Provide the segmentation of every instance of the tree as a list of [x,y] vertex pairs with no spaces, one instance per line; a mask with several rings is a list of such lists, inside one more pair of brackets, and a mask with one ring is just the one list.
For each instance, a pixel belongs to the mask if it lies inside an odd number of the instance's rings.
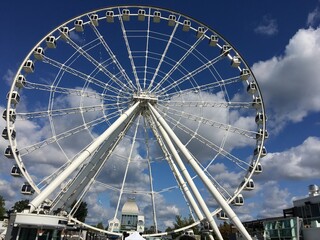
[[24,199],[26,200],[21,200],[16,202],[12,208],[12,211],[15,212],[21,212],[26,208],[28,207],[29,201],[28,199]]
[[[184,218],[178,215],[175,217],[175,221],[174,226],[173,228],[168,227],[166,230],[168,232],[187,226],[195,222],[190,214],[188,218],[186,217],[184,217]],[[198,226],[195,226],[191,228],[193,230],[194,234],[199,234],[200,231]],[[174,239],[179,235],[182,233],[173,233],[172,236],[173,240]]]
[[100,222],[95,226],[100,229],[104,229],[103,223],[101,222]]
[[[85,202],[81,202],[79,206],[73,216],[74,217],[78,219],[80,221],[85,222],[85,218],[87,217],[88,212],[87,203]],[[71,206],[71,210],[73,207],[77,202],[78,201],[76,201],[75,200]]]
[[220,224],[219,227],[220,232],[223,237],[223,239],[229,239],[230,234],[232,233],[232,224],[225,222],[222,223],[224,224]]
[[150,228],[146,227],[145,228],[144,233],[147,234],[151,234],[155,233],[155,227],[153,226],[148,227]]
[[5,201],[3,197],[1,195],[0,198],[0,219],[4,219],[3,218],[6,212],[5,205]]

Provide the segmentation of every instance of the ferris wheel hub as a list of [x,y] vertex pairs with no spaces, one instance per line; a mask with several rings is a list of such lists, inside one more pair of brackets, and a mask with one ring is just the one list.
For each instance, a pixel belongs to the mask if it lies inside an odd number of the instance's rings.
[[142,92],[135,93],[133,96],[133,101],[135,102],[139,101],[140,103],[140,105],[145,106],[149,103],[151,103],[153,105],[157,103],[158,99],[158,98],[155,94],[145,91],[140,91]]

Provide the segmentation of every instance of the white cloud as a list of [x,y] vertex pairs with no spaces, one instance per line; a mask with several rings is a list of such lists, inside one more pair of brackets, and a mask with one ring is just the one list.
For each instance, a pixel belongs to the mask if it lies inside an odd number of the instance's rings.
[[277,34],[278,32],[278,25],[276,20],[267,15],[266,14],[263,18],[263,19],[259,26],[257,26],[254,30],[255,32],[260,34],[265,35],[271,36]]
[[282,216],[282,210],[287,208],[291,206],[290,199],[291,201],[290,194],[288,190],[289,189],[281,189],[277,183],[277,182],[272,180],[267,182],[261,186],[261,192],[259,193],[261,201],[263,202],[259,203],[258,209],[260,209],[260,210],[257,216],[259,218],[265,218],[278,216]]
[[4,76],[2,78],[8,86],[11,86],[15,73],[10,69],[8,69]]
[[297,180],[301,179],[314,178],[320,178],[320,167],[319,163],[320,147],[320,139],[317,137],[308,137],[301,145],[294,147],[282,152],[269,153],[266,157],[261,160],[263,166],[264,171],[261,177],[264,176],[268,178],[271,176],[275,179],[279,180],[282,179],[292,179]]
[[312,12],[308,14],[307,21],[307,26],[315,27],[319,26],[320,16],[320,10],[318,6],[317,8],[312,11]]
[[252,68],[257,78],[260,85],[267,110],[268,118],[268,130],[280,130],[289,122],[299,122],[310,113],[320,111],[320,86],[319,75],[320,55],[320,29],[300,29],[291,39],[285,50],[284,54],[278,57],[274,57],[268,60],[255,63]]

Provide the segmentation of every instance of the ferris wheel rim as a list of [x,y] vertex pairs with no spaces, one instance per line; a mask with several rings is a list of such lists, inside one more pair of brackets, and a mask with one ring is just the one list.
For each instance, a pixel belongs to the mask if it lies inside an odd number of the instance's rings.
[[[222,37],[224,42],[228,43],[232,46],[233,50],[241,56],[236,50],[230,43],[230,42],[223,38],[221,34],[217,33],[217,32],[206,25],[197,21],[191,17],[182,14],[174,11],[156,7],[149,6],[133,5],[124,5],[122,6],[117,6],[113,7],[103,8],[80,15],[65,22],[47,34],[43,39],[39,41],[36,47],[40,45],[46,38],[54,33],[61,27],[68,24],[77,19],[85,16],[89,16],[89,14],[118,8],[118,9],[123,8],[137,8],[141,7],[146,8],[150,8],[163,11],[167,11],[171,13],[175,13],[188,18],[189,19],[200,24],[200,25],[204,26],[221,37]],[[7,106],[7,129],[10,129],[11,125],[9,119],[9,111],[12,105],[11,101],[12,95],[15,89],[15,82],[17,78],[22,71],[23,64],[22,64],[14,77],[14,81],[11,87],[8,101]],[[11,147],[17,147],[16,141],[12,140],[10,131],[8,131],[9,137],[9,143]],[[251,70],[250,71],[255,83],[257,84],[259,95],[262,97],[258,84]],[[27,61],[33,53],[33,48],[27,56],[23,62],[23,63]],[[247,183],[251,178],[255,171],[251,171],[247,176]],[[13,152],[14,157],[17,163],[21,164],[19,157]],[[262,114],[266,115],[265,114],[263,99],[261,99],[262,104],[261,109]],[[244,189],[245,183],[238,189],[237,193],[239,193]],[[265,118],[262,123],[263,135],[265,130]],[[242,56],[241,58],[247,69],[250,69]],[[232,198],[228,199],[228,203],[232,202],[236,196],[236,193]],[[259,162],[260,156],[253,167],[255,169]],[[32,181],[34,189],[37,189],[36,185]],[[264,136],[261,143],[262,147],[264,144]],[[262,149],[260,148],[259,157],[262,153]],[[216,210],[213,214],[216,214],[220,210]],[[28,179],[28,174],[24,177]],[[19,165],[22,167],[24,165]]]

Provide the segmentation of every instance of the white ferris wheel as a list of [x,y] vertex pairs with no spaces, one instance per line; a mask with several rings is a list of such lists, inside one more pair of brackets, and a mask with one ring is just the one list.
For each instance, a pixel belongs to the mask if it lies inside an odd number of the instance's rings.
[[221,35],[211,28],[188,16],[169,10],[146,6],[121,6],[101,9],[78,16],[64,23],[51,31],[33,47],[17,71],[7,98],[7,107],[3,115],[7,125],[1,135],[9,142],[4,156],[16,160],[10,174],[16,177],[23,177],[21,194],[31,195],[29,212],[36,212],[45,209],[46,214],[54,214],[60,211],[66,211],[71,220],[74,213],[73,203],[95,199],[101,209],[101,218],[115,219],[120,218],[121,207],[127,199],[134,198],[147,224],[161,230],[169,218],[179,214],[191,215],[197,225],[204,220],[208,221],[218,237],[222,240],[215,219],[228,217],[246,238],[251,239],[234,211],[237,207],[244,204],[244,191],[254,189],[253,175],[263,171],[259,159],[267,154],[263,143],[267,137],[265,108],[258,84],[248,65],[236,49]]

